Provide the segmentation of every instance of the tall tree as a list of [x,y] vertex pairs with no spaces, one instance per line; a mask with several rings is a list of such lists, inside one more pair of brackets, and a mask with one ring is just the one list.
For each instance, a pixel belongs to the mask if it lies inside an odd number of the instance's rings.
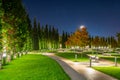
[[92,46],[93,36],[89,35],[89,40],[88,45],[89,43],[89,48],[93,47]]
[[62,39],[61,43],[62,41],[61,45],[62,43],[62,48],[65,48],[65,40],[66,42],[65,37],[65,32],[63,31],[62,35]]
[[68,39],[66,43],[67,45],[76,46],[83,47],[88,46],[89,40],[89,36],[86,28],[84,27],[80,29],[77,29]]
[[2,50],[2,27],[3,19],[2,19],[4,12],[2,6],[2,0],[0,0],[0,53]]
[[111,48],[116,48],[118,46],[117,43],[116,39],[112,36],[111,37]]
[[[28,42],[27,44],[29,38],[31,37],[28,38],[29,34],[29,28],[28,30],[29,22],[27,12],[26,13],[25,9],[22,4],[21,0],[2,0],[2,6],[4,13],[2,17],[3,21],[2,19],[3,22],[2,27],[3,25],[2,30],[2,44],[6,44],[2,46],[5,48],[3,48],[3,52],[5,49],[7,53],[13,54],[19,52],[23,52],[21,51],[27,50],[28,46]],[[20,13],[17,13],[18,12]]]
[[36,18],[34,18],[34,22],[33,33],[33,49],[35,50],[39,50],[39,43],[38,32],[37,27]]
[[27,36],[27,43],[26,41],[27,45],[26,44],[27,47],[27,51],[29,51],[33,49],[32,46],[32,27],[31,22],[28,15],[27,16],[27,24],[28,22],[27,31],[28,31]]
[[95,36],[92,42],[92,45],[97,48],[98,47],[100,46],[100,40],[99,36]]
[[81,30],[81,34],[80,39],[81,37],[81,44],[82,42],[81,47],[83,47],[88,46],[89,40],[89,35],[87,31],[87,28],[86,27],[82,27]]
[[73,47],[77,46],[76,45],[76,40],[79,40],[77,39],[76,39],[75,34],[71,34],[68,38],[69,39],[65,42],[66,46]]
[[38,33],[39,45],[39,49],[41,49],[41,45],[42,39],[40,38],[42,38],[41,34],[42,36],[41,31],[40,22],[38,22]]
[[55,34],[55,47],[56,49],[59,48],[59,34],[58,29],[56,29]]
[[52,33],[51,26],[49,26],[49,37],[48,35],[49,39],[48,37],[49,44],[48,42],[49,48],[50,50],[52,47],[52,38],[51,40],[52,36]]
[[117,35],[117,39],[118,47],[120,47],[120,33],[117,33],[116,37]]

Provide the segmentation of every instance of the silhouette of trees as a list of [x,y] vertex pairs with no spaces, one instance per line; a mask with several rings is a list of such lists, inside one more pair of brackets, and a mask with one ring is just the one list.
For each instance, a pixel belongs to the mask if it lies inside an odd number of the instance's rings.
[[32,31],[34,32],[32,32],[33,36],[32,39],[33,37],[33,48],[34,50],[45,49],[55,49],[59,48],[59,34],[58,29],[55,29],[54,26],[52,27],[46,24],[46,25],[41,27],[40,23],[39,22],[37,26],[36,19],[34,19],[34,26]]

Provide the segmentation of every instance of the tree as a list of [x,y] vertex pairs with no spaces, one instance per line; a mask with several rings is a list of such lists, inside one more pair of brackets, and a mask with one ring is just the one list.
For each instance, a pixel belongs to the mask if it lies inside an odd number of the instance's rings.
[[89,40],[89,35],[87,31],[87,29],[88,28],[85,27],[81,28],[81,37],[80,35],[81,41],[81,45],[79,46],[83,47],[88,46]]
[[111,47],[111,42],[112,44],[111,37],[107,37],[107,44],[110,49]]
[[78,29],[70,36],[66,42],[66,45],[75,46],[73,47],[77,46],[82,47],[82,48],[88,46],[89,42],[89,36],[86,28],[84,27],[80,29]]
[[39,49],[41,49],[41,44],[42,40],[40,39],[42,38],[41,34],[42,36],[41,31],[40,22],[38,22],[38,33],[39,45]]
[[116,40],[112,35],[111,40],[111,48],[116,48],[117,46],[117,41]]
[[38,32],[36,20],[36,18],[34,18],[34,22],[33,33],[33,49],[35,50],[39,50],[39,43]]
[[32,27],[31,22],[28,15],[27,16],[27,24],[28,22],[27,28],[27,32],[28,30],[27,35],[27,39],[26,44],[27,42],[26,46],[26,50],[29,51],[33,49],[32,46]]
[[2,28],[3,18],[2,20],[4,12],[2,6],[2,0],[0,0],[0,53],[2,50]]
[[55,49],[59,48],[59,33],[57,28],[55,31]]
[[77,46],[76,45],[76,37],[74,35],[76,34],[71,34],[69,38],[68,36],[68,40],[65,42],[66,46],[73,47]]
[[95,36],[92,42],[92,45],[97,48],[98,47],[100,46],[100,40],[99,36]]
[[[20,24],[20,20],[21,14],[20,16],[21,12],[21,4],[20,0],[16,1],[15,0],[11,0],[7,1],[9,0],[5,1],[7,0],[2,0],[2,3],[4,12],[3,19],[4,23],[3,26],[4,26],[2,30],[2,35],[4,36],[3,39],[3,44],[7,44],[3,46],[7,47],[6,48],[8,52],[11,48],[11,50],[14,54],[15,49],[16,51],[17,44],[16,44],[18,40],[17,41],[18,37],[17,38],[18,34],[17,36],[18,31],[16,30],[20,29],[18,27],[19,22]],[[19,14],[15,13],[18,12],[19,12]]]
[[49,26],[49,31],[48,38],[49,36],[48,41],[49,43],[48,44],[50,50],[52,47],[52,38],[51,40],[52,36],[52,33],[51,26]]
[[[28,29],[29,27],[27,26],[30,26],[30,19],[29,21],[28,16],[25,10],[25,9],[22,4],[21,0],[2,0],[2,7],[0,7],[1,8],[0,10],[4,11],[4,13],[2,15],[2,28],[1,32],[2,30],[1,36],[2,34],[2,38],[1,40],[3,45],[1,46],[4,47],[3,49],[3,53],[5,50],[6,52],[7,53],[11,55],[15,54],[16,53],[21,52],[28,49],[28,38],[30,41],[29,33],[29,29]],[[20,13],[17,13],[18,12]]]
[[92,46],[93,36],[90,36],[89,34],[89,40],[88,45],[89,43],[89,48],[93,47]]
[[117,35],[117,39],[118,47],[120,47],[120,33],[117,33],[116,37]]
[[48,42],[49,34],[48,25],[46,24],[44,31],[45,43],[46,50],[47,48],[48,50],[48,46],[49,42],[48,44],[49,40]]
[[61,45],[62,43],[62,48],[65,48],[65,35],[64,30],[62,34],[62,38]]

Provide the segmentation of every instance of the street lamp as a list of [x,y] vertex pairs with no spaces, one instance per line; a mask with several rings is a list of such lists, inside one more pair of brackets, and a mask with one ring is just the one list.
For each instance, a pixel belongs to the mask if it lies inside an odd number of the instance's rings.
[[[2,54],[3,61],[3,65],[7,64],[6,63],[6,56],[7,58],[6,50],[6,46],[4,46],[3,49],[3,56]],[[6,44],[6,41],[5,42]]]

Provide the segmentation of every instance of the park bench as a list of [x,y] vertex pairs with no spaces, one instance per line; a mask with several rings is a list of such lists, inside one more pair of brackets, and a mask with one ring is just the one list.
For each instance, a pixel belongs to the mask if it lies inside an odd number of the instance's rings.
[[120,54],[120,51],[117,53]]
[[118,54],[120,54],[120,51],[114,51]]
[[99,57],[97,56],[90,56],[92,62],[99,62]]
[[119,54],[120,54],[120,48],[118,48],[114,51]]

